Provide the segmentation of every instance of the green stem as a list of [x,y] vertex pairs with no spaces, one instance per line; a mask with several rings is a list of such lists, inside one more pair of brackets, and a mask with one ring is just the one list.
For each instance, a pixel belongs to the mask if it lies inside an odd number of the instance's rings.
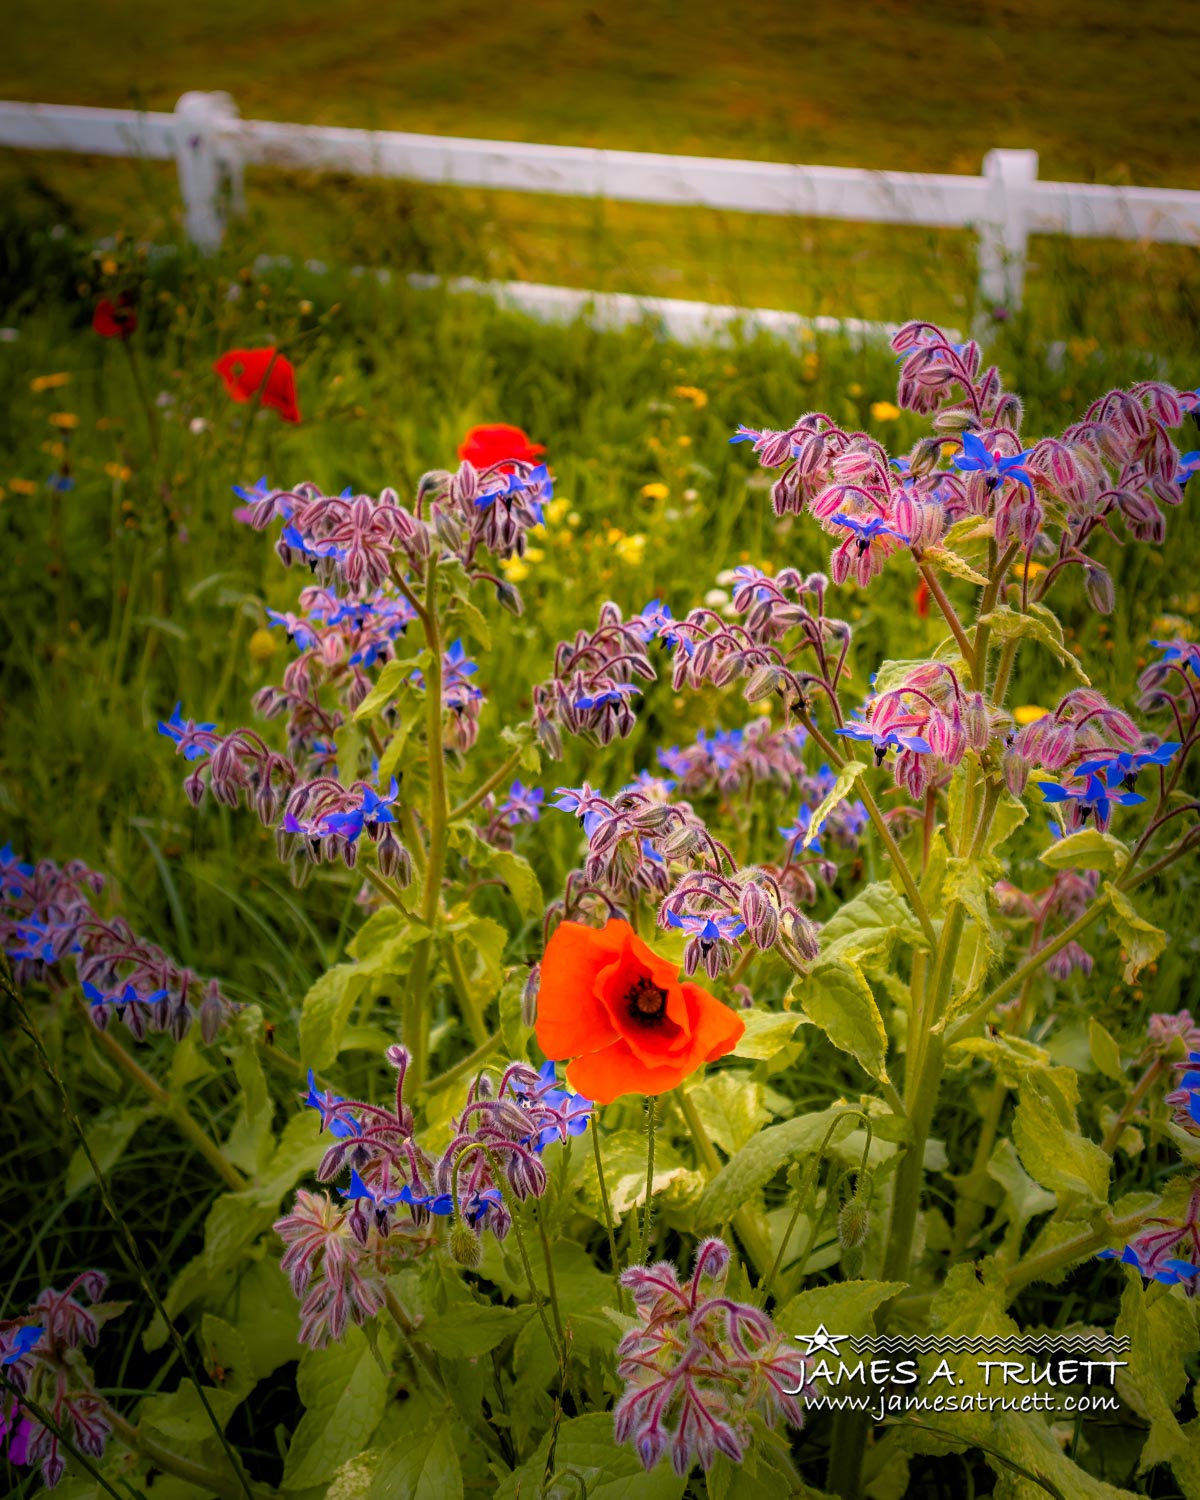
[[934,571],[928,564],[919,563],[918,568],[931,594],[950,628],[965,661],[970,669],[974,670],[975,660],[975,652],[954,607],[942,587]]
[[480,1422],[476,1413],[465,1406],[443,1379],[433,1353],[417,1339],[417,1328],[392,1289],[388,1286],[385,1290],[386,1307],[410,1355],[424,1372],[434,1388],[458,1414],[470,1431],[474,1431],[491,1453],[503,1463],[506,1468],[510,1467],[498,1436],[491,1427]]
[[451,1085],[486,1061],[489,1056],[501,1045],[502,1037],[498,1031],[490,1035],[467,1056],[435,1078],[426,1082],[422,1087],[423,1092],[431,1094]]
[[421,1088],[427,1065],[429,1019],[427,991],[434,928],[440,908],[448,836],[442,701],[443,671],[440,631],[436,608],[438,557],[433,553],[428,564],[425,587],[425,601],[419,613],[430,658],[426,674],[426,727],[429,780],[429,839],[421,917],[431,933],[416,946],[404,1018],[405,1039],[411,1054],[410,1075],[413,1087]]
[[517,749],[510,754],[496,771],[491,774],[474,792],[448,814],[449,822],[454,822],[478,805],[507,778],[520,764],[523,749]]
[[488,1039],[488,1028],[483,1015],[471,992],[470,985],[457,946],[452,938],[447,938],[442,950],[450,976],[474,1042],[478,1047]]
[[1127,1125],[1148,1091],[1167,1068],[1166,1059],[1160,1056],[1154,1059],[1145,1070],[1120,1111],[1111,1123],[1101,1143],[1101,1148],[1109,1155],[1113,1154]]
[[647,1118],[647,1150],[646,1195],[644,1206],[640,1261],[643,1266],[648,1264],[652,1214],[655,1137],[656,1133],[657,1101],[653,1096],[647,1096],[646,1102]]
[[618,1258],[615,1230],[609,1195],[607,1189],[599,1143],[596,1113],[594,1110],[589,1129],[592,1139],[592,1145],[604,1218],[609,1244],[612,1272],[615,1286],[618,1310],[625,1312],[625,1299]]
[[243,1191],[249,1184],[248,1179],[234,1166],[181,1102],[144,1070],[108,1030],[100,1031],[94,1026],[79,996],[74,996],[77,1008],[86,1018],[89,1030],[94,1040],[129,1078],[167,1115],[189,1142],[210,1165],[232,1191]]
[[1097,1228],[1088,1230],[1035,1256],[1024,1259],[1005,1274],[1003,1281],[1010,1300],[1023,1286],[1084,1259],[1105,1246],[1110,1240],[1127,1241],[1142,1227],[1153,1211],[1153,1206],[1122,1219],[1111,1219]]
[[[764,1238],[748,1208],[742,1206],[733,1216],[731,1221],[745,1252],[757,1275],[762,1278],[771,1266],[771,1249],[769,1241]],[[721,1169],[721,1163],[693,1101],[682,1087],[676,1091],[675,1095],[706,1174],[711,1180]]]
[[[19,1391],[13,1384],[4,1370],[0,1368],[0,1390],[6,1390],[13,1402],[18,1403],[39,1423],[57,1438],[59,1444],[101,1488],[115,1500],[126,1500],[109,1482],[89,1456],[82,1452],[70,1435],[41,1404],[31,1397],[28,1392]],[[146,1500],[143,1492],[130,1483],[129,1487],[140,1500]],[[116,1414],[109,1409],[107,1414],[117,1423]],[[14,1414],[17,1408],[14,1404]]]
[[535,1201],[534,1211],[542,1250],[547,1279],[547,1288],[560,1348],[565,1362],[566,1342],[563,1323],[558,1299],[551,1247],[541,1211],[541,1204]]
[[[108,1415],[115,1435],[126,1447],[148,1459],[154,1467],[222,1500],[240,1500],[245,1492],[237,1477],[219,1473],[206,1466],[181,1457],[172,1449],[154,1439],[110,1409]],[[271,1490],[264,1486],[252,1485],[249,1492],[256,1497],[272,1494]]]

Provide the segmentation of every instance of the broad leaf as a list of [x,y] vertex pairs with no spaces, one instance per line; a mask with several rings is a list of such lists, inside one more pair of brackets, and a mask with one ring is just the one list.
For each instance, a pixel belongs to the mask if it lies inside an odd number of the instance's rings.
[[822,824],[831,811],[849,796],[858,780],[865,772],[867,768],[863,762],[856,760],[848,760],[838,772],[833,787],[813,812],[808,831],[801,847],[807,849],[818,835]]
[[1129,850],[1122,842],[1109,833],[1092,828],[1084,828],[1057,839],[1038,856],[1040,862],[1053,869],[1069,868],[1098,870],[1107,874],[1119,874],[1127,862]]
[[1110,903],[1109,925],[1119,940],[1125,953],[1124,979],[1127,983],[1134,984],[1140,971],[1155,960],[1164,949],[1167,939],[1166,934],[1140,916],[1127,896],[1110,882],[1104,882],[1104,888]]
[[868,1074],[880,1081],[886,1080],[887,1035],[879,1011],[870,988],[858,966],[850,962],[831,963],[822,961],[793,987],[792,995],[800,1001],[805,1015],[825,1032],[835,1047],[853,1056]]
[[[741,1206],[781,1168],[796,1156],[816,1151],[825,1137],[830,1125],[848,1111],[833,1106],[826,1110],[798,1117],[760,1132],[735,1153],[706,1187],[695,1209],[696,1223],[718,1225],[729,1221]],[[851,1115],[850,1125],[860,1124],[858,1115]]]
[[833,960],[876,958],[886,961],[896,944],[925,945],[924,935],[906,899],[887,881],[878,881],[868,885],[840,908],[820,930],[822,958]]
[[366,1447],[386,1405],[387,1379],[359,1326],[350,1325],[341,1343],[333,1343],[321,1350],[307,1351],[300,1363],[296,1386],[305,1411],[294,1433],[285,1461],[282,1485],[285,1490],[303,1490],[327,1482],[346,1460]]
[[1056,1076],[1072,1070],[1056,1069],[1023,1079],[1013,1125],[1013,1137],[1023,1165],[1033,1178],[1044,1187],[1056,1193],[1078,1194],[1092,1203],[1101,1204],[1107,1201],[1110,1159],[1100,1147],[1079,1133],[1073,1108],[1060,1087]]
[[1076,655],[1065,646],[1061,636],[1043,615],[1034,613],[1022,614],[1006,606],[999,606],[986,616],[981,618],[980,623],[990,625],[993,641],[1002,642],[1016,638],[1033,640],[1046,647],[1086,686],[1091,684]]

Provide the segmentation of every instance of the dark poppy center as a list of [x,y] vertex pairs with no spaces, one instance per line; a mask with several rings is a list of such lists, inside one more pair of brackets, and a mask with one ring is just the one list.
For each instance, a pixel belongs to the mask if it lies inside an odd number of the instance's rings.
[[658,1024],[665,1017],[666,1011],[667,993],[653,983],[651,979],[643,976],[626,993],[625,999],[628,1012],[631,1018],[640,1024],[650,1026]]

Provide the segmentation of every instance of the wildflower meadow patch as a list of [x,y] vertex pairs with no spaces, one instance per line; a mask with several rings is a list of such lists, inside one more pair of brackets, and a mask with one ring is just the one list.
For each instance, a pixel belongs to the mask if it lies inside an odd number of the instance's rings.
[[[191,316],[109,287],[76,329],[123,392],[121,440],[102,465],[67,421],[44,488],[48,619],[68,643],[76,600],[62,591],[80,495],[112,495],[111,547],[125,543],[124,487],[148,472],[134,521],[152,603],[128,616],[94,578],[77,584],[117,621],[96,676],[134,726],[129,753],[175,804],[165,836],[129,815],[166,893],[167,916],[95,853],[68,847],[120,777],[71,760],[76,803],[51,835],[40,762],[5,778],[32,788],[0,857],[2,982],[36,1214],[12,1215],[13,1287],[0,1322],[1,1437],[13,1494],[372,1500],[497,1495],[652,1497],[1200,1494],[1195,1291],[1200,1272],[1200,1023],[1185,1007],[1194,925],[1200,654],[1190,607],[1147,581],[1194,532],[1198,392],[1147,374],[1094,390],[1048,435],[980,344],[910,321],[876,362],[895,385],[840,387],[787,426],[769,408],[714,422],[720,388],[752,354],[715,350],[702,385],[646,337],[653,430],[632,473],[613,449],[571,460],[573,435],[493,417],[438,436],[441,461],[367,488],[333,463],[360,394],[311,354],[333,312],[236,325],[223,294],[188,399],[152,396],[164,329]],[[222,974],[181,883],[219,835],[234,853],[210,881],[224,902],[245,885]],[[182,454],[199,448],[221,472],[222,510],[185,510]],[[796,353],[778,351],[754,399],[808,403]],[[195,561],[254,556],[260,588],[218,591]],[[551,347],[521,328],[512,365],[523,382]],[[30,393],[66,413],[73,380],[40,372]],[[131,868],[116,818],[92,848]],[[724,532],[716,474],[728,475],[737,513]],[[237,610],[256,628],[225,656]],[[617,471],[621,507],[593,498]],[[26,649],[53,670],[51,637]],[[301,449],[322,421],[334,445]]]

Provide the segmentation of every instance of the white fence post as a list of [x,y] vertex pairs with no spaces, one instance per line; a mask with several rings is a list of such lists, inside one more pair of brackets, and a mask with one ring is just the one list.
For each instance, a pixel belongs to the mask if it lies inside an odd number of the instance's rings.
[[1032,208],[1030,188],[1038,179],[1038,153],[1033,150],[994,149],[986,154],[983,164],[983,176],[988,185],[986,216],[979,226],[979,244],[978,248],[980,319],[985,322],[998,307],[1013,311],[1021,306],[1027,255],[1027,245]]
[[185,230],[191,241],[204,251],[216,250],[222,242],[229,210],[243,210],[243,168],[237,135],[240,118],[236,104],[227,93],[190,91],[180,98],[175,109],[175,153],[185,213]]

